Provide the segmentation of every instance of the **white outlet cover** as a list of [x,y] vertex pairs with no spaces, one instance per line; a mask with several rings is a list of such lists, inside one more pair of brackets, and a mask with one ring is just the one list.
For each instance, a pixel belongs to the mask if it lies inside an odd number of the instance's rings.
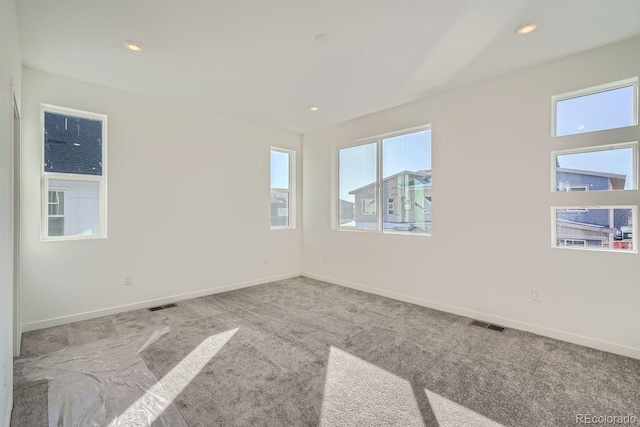
[[540,289],[532,288],[531,293],[531,297],[533,301],[540,302],[542,301],[542,292]]

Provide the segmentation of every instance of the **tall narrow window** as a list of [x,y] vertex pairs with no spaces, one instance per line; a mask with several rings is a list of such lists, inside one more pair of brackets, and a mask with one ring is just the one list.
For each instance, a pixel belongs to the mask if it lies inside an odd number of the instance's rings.
[[340,149],[338,153],[339,173],[339,227],[344,228],[370,229],[377,230],[377,174],[376,170],[377,160],[377,143],[367,143],[351,147]]
[[383,232],[407,232],[427,234],[431,234],[431,130],[423,130],[422,131],[409,133],[382,139],[382,199],[394,199],[394,210],[383,212],[382,221]]
[[46,105],[42,105],[43,159],[43,203],[42,240],[61,240],[106,237],[106,116],[99,114]]
[[295,185],[295,152],[288,150],[277,148],[272,148],[270,154],[271,175],[270,179],[271,183],[271,198],[270,207],[271,229],[286,228],[295,228],[295,193],[294,189]]
[[343,229],[378,231],[394,233],[430,234],[432,197],[431,192],[431,131],[429,127],[410,130],[373,138],[365,142],[339,148],[337,152],[338,172],[338,228]]

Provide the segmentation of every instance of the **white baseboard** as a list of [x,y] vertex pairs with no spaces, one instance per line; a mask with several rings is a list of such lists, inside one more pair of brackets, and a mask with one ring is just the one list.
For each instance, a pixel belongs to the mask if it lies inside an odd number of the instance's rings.
[[533,333],[555,339],[633,358],[640,359],[640,349],[605,341],[595,339],[550,328],[543,327],[515,320],[474,311],[459,307],[413,297],[380,289],[310,273],[301,273],[306,277],[386,297],[471,318],[519,330]]
[[245,288],[264,284],[272,282],[300,276],[302,272],[296,272],[283,275],[275,276],[208,289],[161,298],[92,311],[27,323],[22,324],[22,332],[27,332],[84,320],[96,318],[128,311],[172,303],[188,299]]
[[11,389],[9,392],[9,398],[7,403],[6,414],[5,423],[5,427],[10,427],[11,418],[13,406],[13,392]]
[[302,275],[306,277],[402,301],[500,325],[580,345],[637,359],[640,359],[640,349],[571,333],[489,314],[418,298],[333,278],[310,273],[297,272],[278,276],[275,276],[182,294],[109,308],[22,324],[22,331],[26,332],[78,321],[90,319],[132,310],[167,304],[183,300],[269,283]]

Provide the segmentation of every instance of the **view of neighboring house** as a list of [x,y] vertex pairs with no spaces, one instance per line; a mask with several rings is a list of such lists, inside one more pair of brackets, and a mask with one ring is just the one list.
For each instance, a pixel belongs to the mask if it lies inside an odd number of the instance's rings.
[[[565,209],[557,211],[557,218],[556,237],[558,246],[573,246],[614,247],[614,242],[621,239],[630,240],[630,235],[623,236],[623,232],[632,225],[632,215],[630,209]],[[558,167],[556,177],[557,191],[587,191],[620,190],[625,189],[626,175],[578,169],[570,169]],[[625,242],[625,248],[631,249],[631,242]]]
[[339,211],[340,225],[355,221],[355,203],[347,200],[340,199]]
[[[403,171],[383,179],[382,193],[384,210],[382,214],[383,228],[387,230],[418,232],[431,232],[431,170],[426,170],[414,171]],[[613,247],[615,241],[628,240],[623,247],[631,249],[631,238],[629,229],[632,225],[632,215],[630,209],[558,209],[557,214],[557,222],[556,237],[558,246],[580,246]],[[626,175],[557,167],[557,181],[558,191],[587,191],[620,190],[625,189]],[[377,220],[375,182],[348,192],[354,196],[355,201],[340,200],[340,225],[352,225],[357,228],[375,228]]]
[[99,176],[103,174],[102,153],[102,121],[49,112],[45,112],[44,117],[45,132],[44,171],[50,174],[74,174],[78,179],[49,179],[47,207],[48,213],[48,236],[83,235],[97,234],[99,229],[100,195],[100,187],[98,182],[85,177]]
[[[388,230],[419,232],[431,232],[431,170],[421,170],[414,172],[405,170],[384,179],[382,193],[384,210],[382,214],[383,229]],[[355,197],[354,208],[353,225],[358,228],[372,228],[376,226],[377,216],[375,199],[376,195],[376,183],[372,183],[348,192]]]
[[271,227],[280,227],[288,225],[288,217],[289,191],[284,189],[282,190],[272,189],[271,194],[271,200],[270,204],[271,210]]

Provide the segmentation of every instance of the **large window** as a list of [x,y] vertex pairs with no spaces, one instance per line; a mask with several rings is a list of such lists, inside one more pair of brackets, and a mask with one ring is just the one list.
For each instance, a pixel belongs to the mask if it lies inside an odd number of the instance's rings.
[[426,126],[392,134],[372,138],[337,148],[338,177],[337,202],[337,229],[362,230],[396,233],[431,234],[432,221],[431,214],[432,197],[431,192],[432,171],[431,166],[431,127]]
[[562,143],[564,136],[575,135],[580,139],[582,133],[601,131],[598,139],[607,145],[593,145],[593,138],[586,140],[581,148],[555,151],[551,153],[551,189],[557,202],[552,208],[552,247],[588,250],[600,250],[620,252],[637,252],[637,205],[627,205],[629,198],[621,193],[638,192],[638,142],[619,143],[613,140],[611,129],[638,125],[638,78],[633,78],[552,97],[553,115],[553,135],[558,144]]
[[277,148],[272,148],[270,152],[271,192],[270,212],[271,224],[271,229],[290,228],[295,228],[295,152],[288,150]]
[[554,131],[553,136],[564,136],[637,125],[638,97],[638,78],[624,80],[554,96],[552,99]]
[[43,163],[42,168],[43,181],[42,240],[62,240],[106,237],[106,116],[99,114],[86,112],[42,104]]

